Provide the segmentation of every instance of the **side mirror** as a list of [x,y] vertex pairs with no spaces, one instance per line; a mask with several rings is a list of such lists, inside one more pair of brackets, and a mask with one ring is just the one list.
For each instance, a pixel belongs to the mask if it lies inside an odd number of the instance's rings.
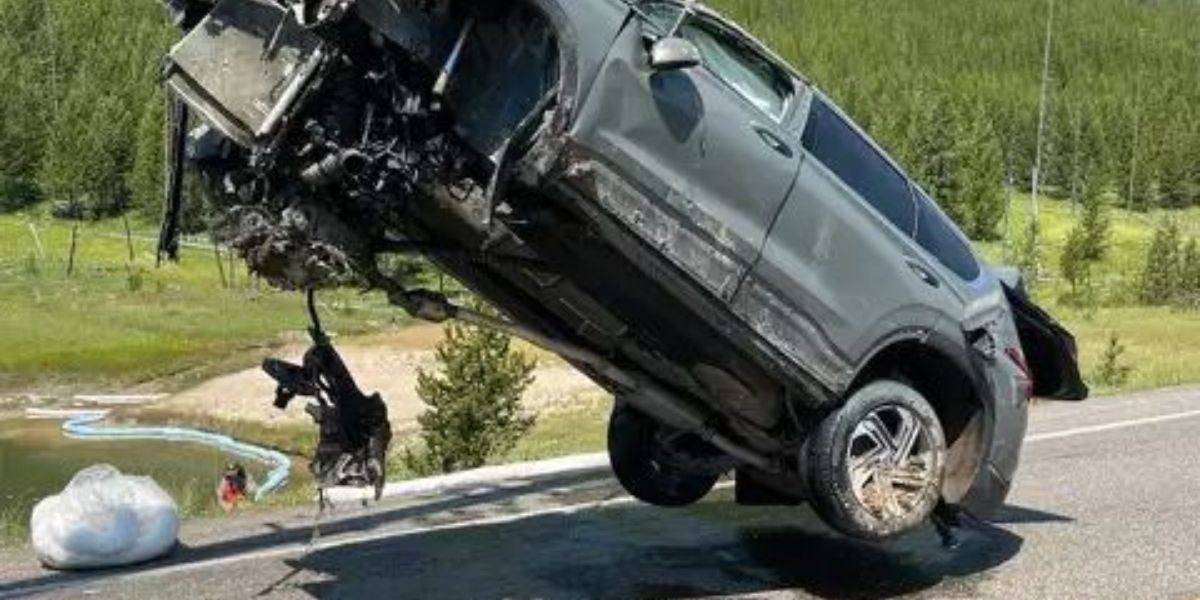
[[700,65],[702,61],[702,56],[698,48],[690,41],[681,37],[670,36],[659,39],[653,44],[650,50],[650,67],[656,71],[671,71],[692,68]]

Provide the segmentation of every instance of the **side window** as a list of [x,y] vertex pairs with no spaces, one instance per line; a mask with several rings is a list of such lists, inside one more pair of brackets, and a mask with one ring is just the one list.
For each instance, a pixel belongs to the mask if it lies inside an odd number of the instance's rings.
[[704,59],[705,65],[710,71],[752,104],[776,120],[782,119],[792,92],[790,78],[781,73],[780,69],[762,56],[738,36],[705,19],[697,18],[689,21],[682,29],[682,35],[696,45]]
[[957,229],[928,196],[915,187],[914,192],[918,206],[918,219],[915,239],[919,245],[936,258],[947,268],[966,281],[973,281],[980,274],[980,267],[968,244],[963,239]]
[[912,235],[916,228],[916,211],[906,178],[894,168],[864,138],[821,99],[814,98],[802,138],[803,147],[905,234]]
[[681,10],[679,5],[666,2],[648,2],[639,6],[638,11],[643,17],[657,29],[659,34],[666,34],[674,25],[680,16]]
[[[745,99],[776,120],[782,119],[788,103],[794,92],[790,77],[758,52],[738,35],[723,27],[717,22],[703,16],[695,16],[690,18],[681,29],[680,35],[695,44],[700,51],[707,69]],[[639,11],[659,32],[667,32],[678,20],[681,10],[678,5],[665,2],[655,2],[642,5]]]

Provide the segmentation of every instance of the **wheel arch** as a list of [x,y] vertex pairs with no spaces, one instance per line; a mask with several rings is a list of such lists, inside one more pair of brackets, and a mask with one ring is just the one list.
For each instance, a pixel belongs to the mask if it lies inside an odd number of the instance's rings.
[[992,434],[990,402],[982,374],[963,355],[963,343],[956,344],[943,334],[928,331],[922,335],[906,335],[888,340],[878,346],[856,373],[846,393],[846,397],[870,382],[881,379],[894,379],[910,385],[932,405],[944,430],[947,445],[946,476],[943,486],[943,497],[947,502],[956,503],[966,495],[986,457]]

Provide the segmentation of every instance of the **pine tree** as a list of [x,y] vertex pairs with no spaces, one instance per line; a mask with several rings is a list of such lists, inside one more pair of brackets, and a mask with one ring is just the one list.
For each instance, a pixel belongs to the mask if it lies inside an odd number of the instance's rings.
[[984,105],[976,101],[970,111],[956,121],[960,132],[955,138],[954,154],[958,159],[958,168],[954,174],[958,198],[952,203],[958,206],[962,215],[959,222],[969,237],[980,240],[996,239],[998,226],[1004,214],[1004,197],[1002,193],[1003,173],[1001,149]]
[[1079,304],[1086,300],[1091,300],[1090,295],[1085,298],[1082,291],[1091,289],[1091,263],[1085,256],[1086,234],[1081,225],[1077,224],[1069,233],[1060,257],[1060,268],[1063,276],[1071,286],[1069,302]]
[[1180,268],[1181,274],[1179,282],[1178,301],[1182,306],[1189,308],[1200,308],[1200,246],[1195,238],[1190,238],[1183,247],[1180,254]]
[[[36,155],[28,138],[37,130],[29,131],[32,125],[19,109],[20,97],[23,93],[19,76],[13,71],[0,71],[0,98],[6,99],[0,106],[0,212],[17,210],[37,202],[39,196],[31,174],[36,164]],[[0,65],[14,59],[3,49],[4,41],[0,39]]]
[[1122,359],[1127,349],[1120,341],[1118,334],[1114,330],[1110,335],[1106,347],[1096,371],[1096,380],[1102,385],[1112,388],[1120,387],[1126,383],[1133,368],[1123,363]]
[[63,101],[59,117],[52,126],[39,176],[40,185],[50,198],[80,209],[73,212],[96,218],[115,214],[124,206],[127,198],[124,173],[131,158],[128,130],[131,120],[129,112],[116,95],[97,95],[95,88],[98,84],[83,78],[72,82],[68,95]]
[[31,37],[36,31],[41,12],[39,3],[21,2],[17,0],[0,0],[0,66],[0,140],[0,212],[20,209],[37,201],[40,197],[35,181],[35,177],[44,129],[42,118],[44,106],[39,97],[42,90],[37,84],[37,56],[30,56]]
[[1167,133],[1162,140],[1157,161],[1158,205],[1167,208],[1183,208],[1195,204],[1200,194],[1200,189],[1197,189],[1197,181],[1200,176],[1200,165],[1196,162],[1200,155],[1191,143],[1195,138],[1191,133],[1196,127],[1188,104],[1181,102],[1173,102],[1171,110],[1172,116]]
[[406,455],[408,466],[419,472],[449,472],[482,466],[491,458],[507,452],[533,426],[534,418],[523,413],[521,406],[521,395],[532,382],[536,361],[511,347],[511,337],[499,332],[451,323],[444,328],[445,338],[437,347],[439,373],[419,371],[417,392],[428,407],[418,418],[424,450]]
[[130,192],[132,208],[147,217],[156,217],[160,214],[163,196],[164,154],[164,99],[156,94],[148,102],[139,119],[132,169],[128,186]]
[[947,101],[938,94],[922,94],[916,101],[916,112],[909,121],[907,133],[908,143],[903,145],[908,156],[903,159],[907,164],[910,174],[946,212],[958,224],[965,223],[970,209],[962,204],[959,187],[960,181],[954,131],[956,118]]
[[1171,303],[1175,298],[1178,291],[1179,279],[1179,233],[1178,226],[1174,219],[1168,217],[1163,219],[1157,227],[1147,251],[1146,259],[1141,276],[1140,296],[1143,303],[1149,305],[1161,305]]

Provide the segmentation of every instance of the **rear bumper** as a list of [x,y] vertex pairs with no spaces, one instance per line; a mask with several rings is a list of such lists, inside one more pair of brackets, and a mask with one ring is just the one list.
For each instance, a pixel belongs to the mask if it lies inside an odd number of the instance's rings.
[[981,467],[967,495],[960,501],[959,506],[965,508],[973,515],[985,518],[1003,507],[1011,487],[1011,480],[999,472],[994,463],[985,462]]
[[985,517],[1004,505],[1017,469],[1028,421],[1028,402],[1022,389],[1023,383],[1002,368],[992,368],[987,375],[989,388],[992,393],[992,401],[987,405],[986,416],[990,442],[986,447],[983,459],[967,492],[959,504],[975,515]]

